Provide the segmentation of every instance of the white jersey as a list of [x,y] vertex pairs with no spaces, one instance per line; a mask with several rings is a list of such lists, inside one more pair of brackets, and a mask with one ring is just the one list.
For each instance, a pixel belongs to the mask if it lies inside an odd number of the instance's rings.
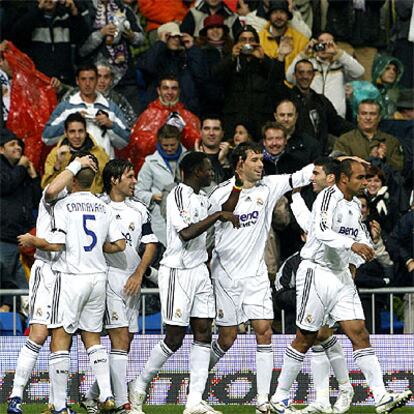
[[201,191],[197,195],[190,186],[181,183],[170,192],[167,198],[167,247],[162,259],[161,264],[171,268],[189,269],[206,262],[208,258],[206,246],[206,232],[193,239],[186,242],[180,238],[179,232],[193,224],[205,219],[208,215],[209,202],[205,193]]
[[342,271],[348,267],[350,263],[358,266],[363,263],[362,259],[351,251],[351,247],[354,242],[359,242],[371,246],[368,236],[364,227],[361,222],[361,212],[359,200],[355,197],[350,201],[346,200],[342,192],[336,185],[325,189],[319,193],[313,205],[307,241],[301,251],[301,258],[308,260],[335,271]]
[[104,254],[109,267],[116,268],[127,272],[132,273],[140,263],[141,259],[138,253],[138,250],[141,243],[157,243],[158,240],[152,231],[150,221],[150,215],[145,205],[138,201],[128,199],[123,202],[110,201],[108,205],[112,208],[114,218],[120,229],[126,242],[126,249],[121,252],[110,254]]
[[[60,200],[64,198],[68,193],[66,188],[60,192],[56,200],[49,202],[46,201],[45,195],[47,186],[43,192],[41,200],[39,204],[38,213],[36,224],[36,233],[37,237],[45,239],[52,230],[52,221],[54,205]],[[50,263],[54,261],[60,253],[52,252],[48,252],[40,249],[36,249],[35,255],[35,259],[39,259],[46,262]]]
[[[252,188],[242,190],[234,212],[240,219],[240,229],[233,228],[232,223],[215,222],[215,246],[213,251],[212,268],[220,267],[232,278],[242,278],[266,272],[264,257],[265,246],[271,225],[273,210],[278,200],[287,192],[293,188],[309,184],[313,168],[313,163],[292,174],[274,175],[265,176]],[[209,197],[213,211],[221,210],[221,206],[228,198],[233,188],[235,179],[233,178],[217,186],[211,193]]]
[[300,193],[292,194],[292,202],[290,205],[293,214],[297,222],[303,231],[307,233],[309,231],[309,227],[311,220],[311,212],[308,208],[305,202]]
[[74,274],[94,274],[108,271],[103,251],[103,245],[105,241],[114,242],[124,238],[113,215],[112,210],[101,200],[89,192],[76,192],[59,201],[54,207],[54,220],[52,232],[48,235],[47,240],[51,243],[65,244],[59,259],[52,266],[52,270]]

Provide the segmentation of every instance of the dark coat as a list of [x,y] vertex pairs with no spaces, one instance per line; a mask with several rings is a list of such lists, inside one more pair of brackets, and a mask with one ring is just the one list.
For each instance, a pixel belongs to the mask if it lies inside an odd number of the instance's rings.
[[137,65],[144,73],[145,78],[147,85],[147,98],[149,102],[155,100],[158,96],[156,91],[159,79],[163,76],[173,74],[178,78],[180,87],[180,101],[192,112],[198,115],[200,112],[200,97],[199,99],[200,88],[208,82],[208,71],[201,51],[198,47],[194,46],[188,49],[180,51],[172,51],[168,49],[166,44],[161,41],[157,41],[150,49],[139,58]]
[[273,108],[271,104],[270,90],[275,87],[278,81],[284,79],[284,63],[270,59],[266,56],[261,60],[254,58],[248,60],[245,56],[241,55],[238,59],[233,60],[231,55],[224,59],[216,67],[214,74],[222,79],[225,85],[225,95],[223,111],[223,117],[226,131],[233,130],[236,123],[240,120],[249,121],[254,127],[254,136],[257,140],[261,134],[261,128],[264,122],[272,118]]
[[364,46],[378,47],[384,45],[385,41],[385,32],[380,23],[380,15],[381,9],[386,0],[365,0],[365,10],[355,10],[353,6],[353,0],[328,0],[329,6],[328,5],[326,31],[334,36],[337,41],[342,41],[349,42],[353,47]]
[[[25,14],[20,17],[15,23],[12,30],[12,38],[20,48],[32,58],[38,70],[43,73],[51,77],[55,77],[66,83],[73,83],[74,77],[72,54],[72,44],[79,44],[85,40],[89,34],[89,27],[87,17],[88,11],[80,9],[80,5],[77,3],[79,12],[77,16],[72,16],[66,7],[60,4],[57,5],[55,12],[52,18],[46,18],[44,12],[38,8],[38,2],[34,2],[30,6]],[[31,38],[36,31],[36,39]]]
[[37,209],[41,196],[40,177],[33,179],[27,174],[27,169],[21,166],[12,166],[4,156],[0,154],[0,219],[1,225],[0,240],[7,242],[17,244],[17,236],[25,233],[35,226],[35,221],[34,210]]

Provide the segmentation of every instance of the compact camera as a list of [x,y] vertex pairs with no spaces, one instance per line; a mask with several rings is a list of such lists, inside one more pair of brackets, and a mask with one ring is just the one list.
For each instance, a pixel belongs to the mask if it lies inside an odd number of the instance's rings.
[[254,49],[254,46],[250,44],[244,44],[241,49],[241,53],[245,55],[249,55],[253,53]]
[[326,48],[326,44],[324,43],[317,43],[313,45],[312,49],[316,52],[324,51]]

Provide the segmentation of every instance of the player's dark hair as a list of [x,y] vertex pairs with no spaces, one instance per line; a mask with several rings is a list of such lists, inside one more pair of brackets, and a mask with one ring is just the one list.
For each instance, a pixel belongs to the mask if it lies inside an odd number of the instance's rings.
[[333,174],[337,177],[340,162],[337,160],[333,158],[329,157],[319,157],[313,162],[315,166],[321,166],[326,175]]
[[344,174],[346,177],[351,178],[352,174],[352,165],[360,163],[352,159],[346,159],[342,161],[341,161],[338,168],[338,173],[336,176],[335,183],[339,183],[341,175]]
[[82,123],[86,131],[86,121],[84,117],[78,112],[76,112],[67,116],[67,117],[64,122],[64,130],[66,131],[68,128],[70,123],[74,122],[78,122]]
[[89,190],[92,185],[93,182],[95,177],[95,171],[94,171],[90,168],[84,168],[79,171],[75,177],[77,181],[80,188],[85,190]]
[[112,189],[112,179],[120,179],[125,171],[132,169],[133,171],[133,165],[130,161],[123,159],[111,159],[105,166],[102,173],[103,179],[103,184],[105,192],[109,195]]
[[179,166],[182,171],[185,178],[191,177],[197,170],[203,166],[204,160],[208,158],[208,155],[202,152],[191,151],[186,154],[180,162]]
[[236,168],[240,158],[244,161],[246,160],[248,151],[253,151],[254,153],[261,154],[263,150],[262,144],[254,142],[249,141],[241,143],[240,144],[236,146],[231,154],[231,165],[234,171]]

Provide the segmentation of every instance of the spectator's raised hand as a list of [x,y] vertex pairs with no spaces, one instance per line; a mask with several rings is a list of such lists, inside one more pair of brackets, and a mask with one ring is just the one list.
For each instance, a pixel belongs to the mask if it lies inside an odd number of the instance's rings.
[[369,224],[371,236],[374,243],[378,243],[379,239],[380,241],[381,233],[381,227],[379,223],[377,221],[373,220],[369,222]]
[[196,139],[198,140],[195,140],[194,147],[194,151],[200,152],[204,152],[203,148],[201,144],[201,140],[200,139]]
[[304,49],[304,52],[306,56],[310,57],[313,55],[314,51],[314,46],[319,42],[315,39],[311,39],[307,44]]
[[265,55],[264,51],[262,47],[259,43],[252,43],[252,45],[254,48],[253,53],[252,51],[252,56],[253,56],[259,59],[263,59]]
[[286,56],[290,54],[293,50],[293,38],[290,36],[282,36],[279,44],[278,53],[278,59],[280,60],[284,60]]
[[109,23],[101,28],[100,31],[103,36],[115,36],[116,34],[117,29],[115,25],[111,23]]
[[78,14],[78,10],[76,5],[74,1],[75,0],[63,0],[62,2],[69,10],[72,16],[76,16]]
[[232,51],[232,55],[233,59],[238,58],[236,57],[240,56],[241,50],[243,46],[243,44],[242,43],[238,43],[234,45]]
[[37,173],[33,164],[29,159],[29,163],[27,169],[29,176],[33,179],[37,177]]
[[102,111],[98,111],[97,116],[96,114],[95,120],[96,124],[100,126],[101,127],[112,128],[113,124],[108,115]]
[[168,40],[171,34],[172,33],[168,31],[164,31],[159,34],[159,40],[163,42],[163,43],[167,43]]
[[229,153],[230,147],[230,143],[228,142],[221,142],[219,145],[219,150],[218,159],[221,164],[223,164],[226,160],[227,154]]
[[81,157],[76,157],[76,160],[80,162],[83,169],[84,168],[90,168],[94,171],[97,172],[98,170],[97,166],[94,160],[88,155]]
[[194,44],[194,40],[192,36],[187,33],[183,33],[181,39],[182,43],[186,49],[187,49],[191,48]]

